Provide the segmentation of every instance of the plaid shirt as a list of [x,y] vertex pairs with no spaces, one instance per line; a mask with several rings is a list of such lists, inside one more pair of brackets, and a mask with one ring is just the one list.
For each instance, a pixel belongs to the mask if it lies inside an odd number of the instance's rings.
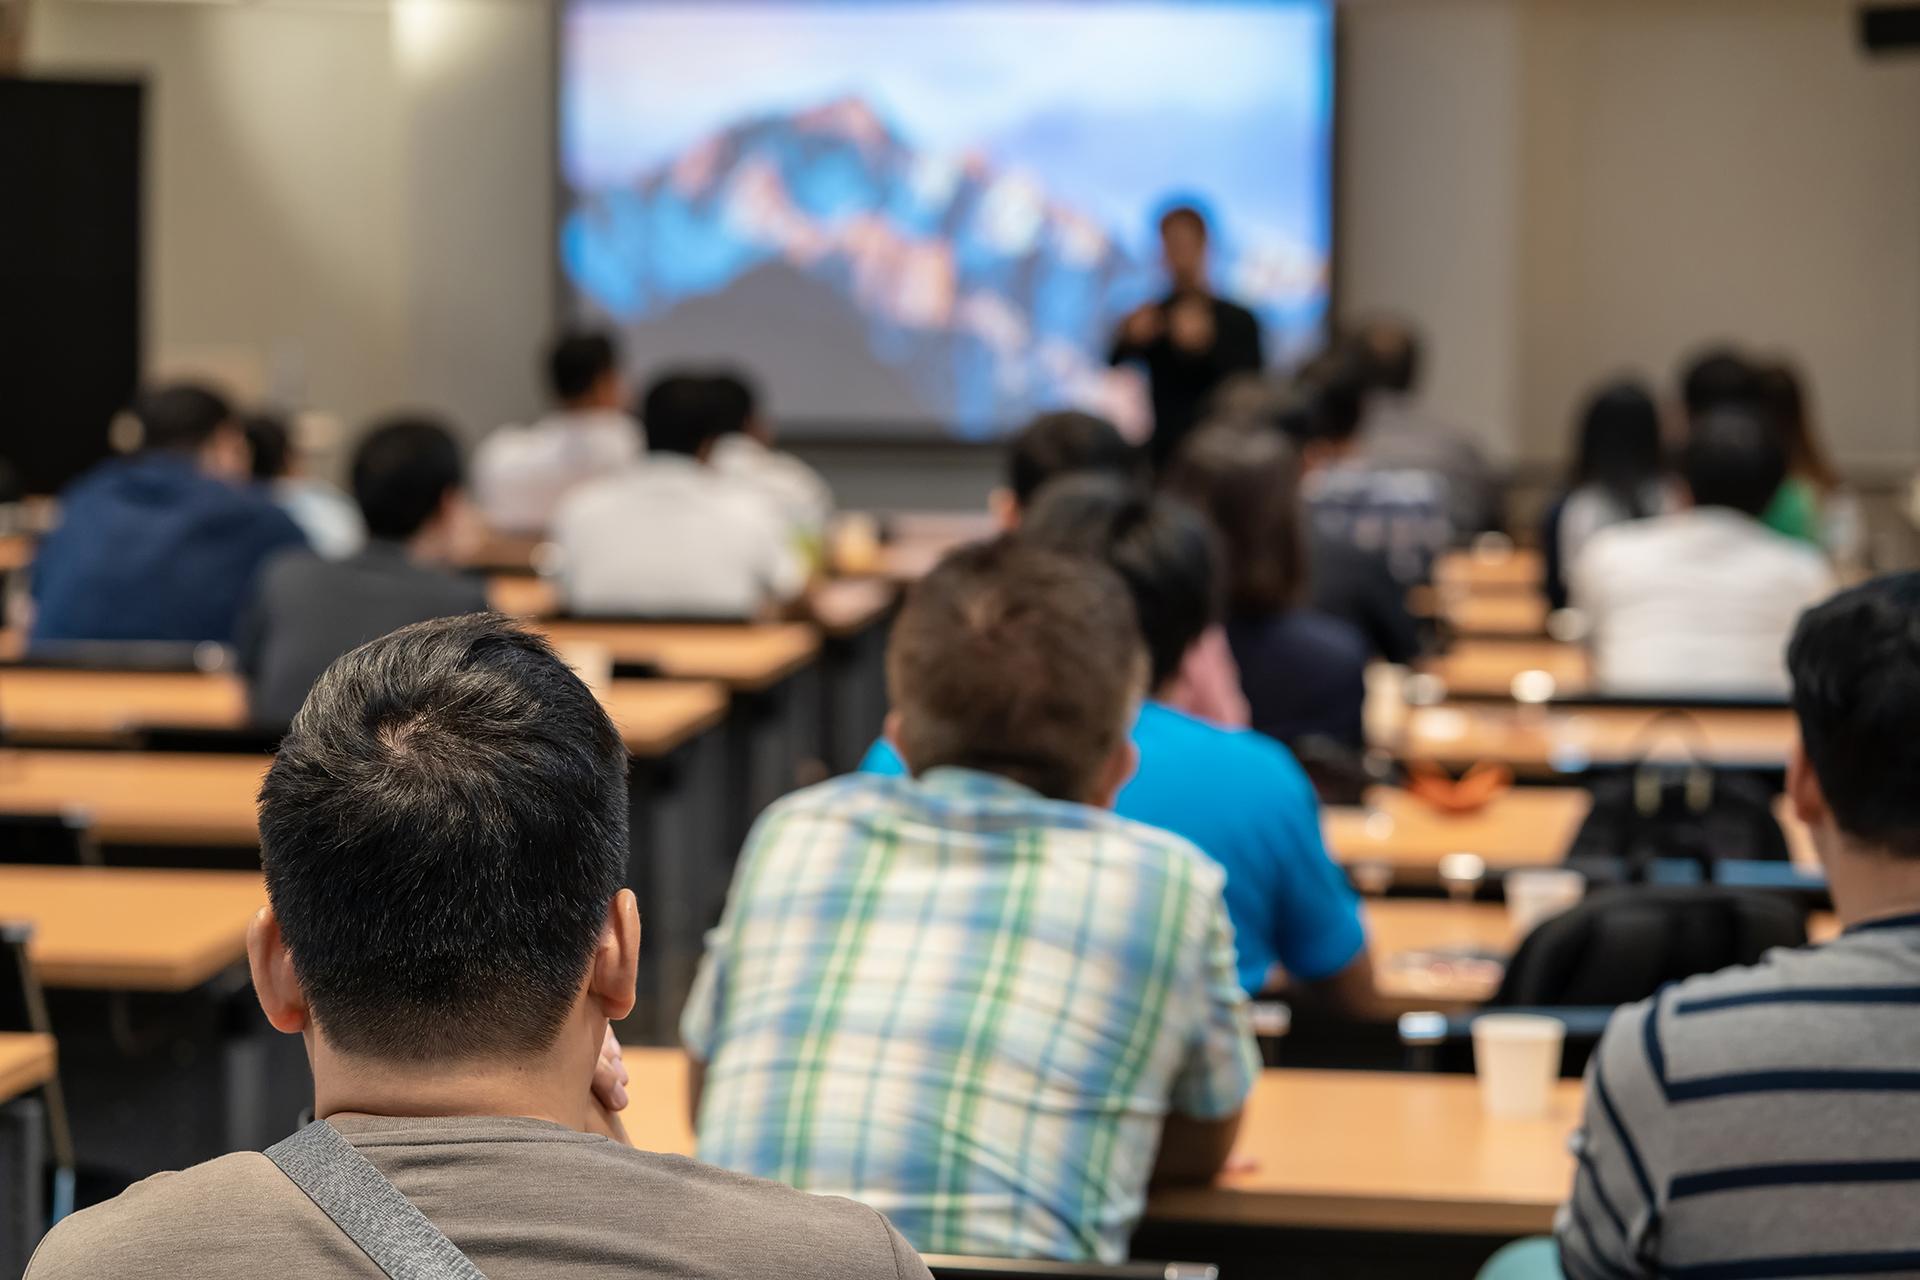
[[708,1066],[698,1125],[700,1158],[723,1167],[865,1202],[883,1213],[922,1252],[1111,1261],[1125,1258],[1167,1113],[1216,1120],[1239,1110],[1260,1067],[1246,1021],[1219,869],[1185,840],[1088,807],[1051,801],[996,775],[939,768],[919,779],[851,775],[790,797],[763,816],[745,848],[724,918],[713,933],[680,1029],[690,1052]]

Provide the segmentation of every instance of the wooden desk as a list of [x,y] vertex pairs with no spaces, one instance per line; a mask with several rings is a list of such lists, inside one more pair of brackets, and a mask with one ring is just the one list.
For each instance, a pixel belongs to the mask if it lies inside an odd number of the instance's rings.
[[1444,591],[1462,591],[1472,594],[1502,595],[1517,594],[1539,594],[1544,581],[1544,559],[1538,550],[1508,548],[1492,550],[1473,548],[1446,553],[1437,559],[1434,569],[1434,584]]
[[[1147,1206],[1151,1221],[1447,1233],[1524,1234],[1549,1230],[1553,1214],[1570,1189],[1573,1164],[1566,1139],[1579,1120],[1582,1092],[1579,1082],[1561,1082],[1549,1117],[1535,1121],[1490,1120],[1482,1114],[1475,1081],[1471,1077],[1283,1070],[1265,1071],[1249,1103],[1240,1146],[1258,1165],[1248,1173],[1225,1176],[1213,1186],[1157,1192]],[[672,1154],[692,1154],[694,1141],[686,1116],[686,1058],[677,1050],[627,1048],[631,1097],[646,1100],[623,1117],[635,1145]]]
[[466,558],[462,567],[473,571],[493,573],[528,574],[534,572],[541,549],[547,543],[542,536],[506,534],[489,531]]
[[1544,597],[1525,594],[1490,595],[1443,591],[1437,593],[1439,617],[1455,633],[1462,636],[1520,638],[1537,638],[1545,635],[1549,609]]
[[[1461,1011],[1483,1003],[1497,991],[1501,974],[1471,961],[1471,952],[1497,958],[1502,964],[1518,944],[1503,903],[1370,898],[1364,909],[1377,996],[1390,1016],[1417,1010]],[[1406,962],[1417,953],[1456,953],[1460,960],[1416,966]]]
[[34,538],[22,533],[0,537],[0,574],[11,573],[27,569],[31,564],[37,551],[37,543]]
[[645,759],[663,757],[701,733],[720,724],[726,717],[730,699],[726,687],[716,681],[614,680],[603,691],[601,701],[620,730],[630,754]]
[[255,797],[270,761],[260,755],[154,754],[127,752],[0,750],[0,811],[35,813],[83,811],[91,816],[97,836],[106,843],[249,848],[257,844]]
[[646,623],[568,619],[529,624],[557,644],[598,645],[608,650],[616,663],[649,664],[666,677],[721,681],[737,691],[756,692],[768,689],[805,667],[819,653],[820,637],[806,624],[730,624]]
[[263,877],[253,872],[0,865],[0,919],[30,923],[34,928],[29,954],[43,983],[50,988],[174,992],[189,991],[245,958],[245,934],[250,920],[267,901]]
[[236,676],[224,673],[100,671],[28,668],[0,668],[0,720],[9,732],[62,737],[111,737],[154,725],[199,729],[233,729],[247,724],[247,698],[244,683]]
[[[1431,759],[1455,768],[1482,760],[1500,761],[1528,771],[1575,772],[1596,764],[1628,763],[1640,758],[1648,727],[1661,711],[1642,707],[1525,708],[1464,704],[1445,704],[1411,710],[1397,748],[1404,757]],[[1698,709],[1691,713],[1713,764],[1783,767],[1797,737],[1797,726],[1789,709]],[[1657,759],[1685,758],[1690,742],[1677,725],[1656,734],[1650,756]]]
[[1345,866],[1371,865],[1389,868],[1396,882],[1436,884],[1438,862],[1450,853],[1463,852],[1478,854],[1491,870],[1559,864],[1591,807],[1590,793],[1576,788],[1522,788],[1511,791],[1475,814],[1457,815],[1440,812],[1400,788],[1373,788],[1364,807],[1330,807],[1324,811],[1323,823],[1328,849]]
[[55,1072],[57,1060],[55,1040],[49,1035],[23,1033],[0,1033],[0,1102],[8,1101],[51,1080]]
[[1592,689],[1591,659],[1583,647],[1544,639],[1524,640],[1470,639],[1457,642],[1448,653],[1423,661],[1420,669],[1437,677],[1445,684],[1447,695],[1459,698],[1510,699],[1515,678],[1525,672],[1542,671],[1554,679],[1553,693],[1559,696],[1583,696]]
[[488,576],[486,583],[487,598],[491,608],[507,617],[526,618],[549,617],[561,612],[562,602],[559,587],[549,580],[526,573],[495,573]]
[[871,579],[836,579],[819,584],[810,592],[807,602],[810,619],[831,638],[847,638],[874,626],[884,618],[900,598],[899,588],[888,582]]

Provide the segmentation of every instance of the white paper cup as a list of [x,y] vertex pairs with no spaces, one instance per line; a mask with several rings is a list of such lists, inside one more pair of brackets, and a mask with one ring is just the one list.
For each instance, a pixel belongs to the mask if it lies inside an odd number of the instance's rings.
[[1555,1018],[1521,1014],[1490,1014],[1477,1017],[1472,1025],[1476,1074],[1479,1081],[1484,1112],[1492,1117],[1506,1119],[1540,1118],[1548,1113],[1554,1083],[1558,1077],[1565,1031],[1564,1025]]
[[1537,868],[1512,871],[1504,877],[1503,888],[1509,918],[1517,943],[1544,921],[1567,911],[1580,903],[1586,891],[1586,877],[1578,871],[1561,868]]

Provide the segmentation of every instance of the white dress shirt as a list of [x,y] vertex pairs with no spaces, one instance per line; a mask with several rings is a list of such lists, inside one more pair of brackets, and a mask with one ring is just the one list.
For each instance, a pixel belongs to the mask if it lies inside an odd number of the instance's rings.
[[739,480],[765,493],[778,507],[791,528],[809,539],[822,538],[835,507],[833,493],[819,473],[790,454],[777,451],[744,432],[731,432],[714,442],[709,465],[722,474]]
[[1801,611],[1831,594],[1838,584],[1820,553],[1772,531],[1753,518],[1726,508],[1703,508],[1616,525],[1593,534],[1574,566],[1570,580],[1573,605],[1589,616],[1597,679],[1605,692],[1644,694],[1784,695],[1790,690],[1784,652]]
[[302,530],[315,553],[325,560],[344,560],[359,553],[368,541],[364,520],[356,503],[333,486],[309,478],[297,477],[278,480],[271,486],[274,499]]
[[637,459],[644,451],[644,431],[632,417],[615,409],[558,410],[530,426],[503,426],[480,443],[473,462],[473,492],[485,522],[502,533],[537,534],[546,532],[562,499],[577,485],[612,474]]
[[768,605],[793,600],[806,585],[806,566],[795,540],[775,506],[759,492],[685,455],[654,453],[611,476],[579,487],[561,502],[550,532],[561,553],[561,576],[570,610],[585,615],[678,618],[751,618]]

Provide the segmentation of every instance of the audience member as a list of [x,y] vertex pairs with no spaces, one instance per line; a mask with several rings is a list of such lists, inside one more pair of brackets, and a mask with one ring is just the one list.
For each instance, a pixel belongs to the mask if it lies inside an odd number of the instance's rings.
[[1542,540],[1545,562],[1545,590],[1552,608],[1564,608],[1571,602],[1565,576],[1594,534],[1613,525],[1673,511],[1680,505],[1678,487],[1668,468],[1658,408],[1651,394],[1637,381],[1621,380],[1603,386],[1589,397],[1582,412],[1576,457],[1567,491],[1550,507],[1543,521]]
[[1572,1280],[1665,1276],[1826,1276],[1909,1273],[1920,1269],[1920,1223],[1909,1211],[1912,1171],[1920,1161],[1920,1138],[1913,1124],[1916,993],[1920,986],[1920,751],[1912,727],[1920,717],[1920,574],[1874,580],[1827,602],[1800,619],[1788,656],[1801,743],[1789,768],[1787,794],[1819,853],[1845,933],[1826,947],[1774,951],[1759,965],[1692,979],[1615,1014],[1589,1070],[1586,1118],[1577,1138],[1578,1176],[1558,1225],[1561,1263]]
[[1691,426],[1682,459],[1687,509],[1604,529],[1592,536],[1571,571],[1572,600],[1589,619],[1597,680],[1603,689],[1615,693],[1767,695],[1787,691],[1781,652],[1800,610],[1834,590],[1834,576],[1820,554],[1767,528],[1759,520],[1786,475],[1786,457],[1777,432],[1757,409],[1726,401],[1703,412]]
[[1370,654],[1366,638],[1350,624],[1307,608],[1305,548],[1298,501],[1299,467],[1295,449],[1279,431],[1220,426],[1206,429],[1188,440],[1168,473],[1167,488],[1206,512],[1225,542],[1227,565],[1227,635],[1250,707],[1253,727],[1299,749],[1310,739],[1325,740],[1352,751],[1363,748],[1364,671]]
[[1759,400],[1783,435],[1788,455],[1788,476],[1763,518],[1770,528],[1824,550],[1839,563],[1856,563],[1863,557],[1865,537],[1864,518],[1858,500],[1846,491],[1815,430],[1803,380],[1791,364],[1781,361],[1760,365],[1754,376]]
[[345,560],[331,562],[302,551],[279,556],[263,570],[258,594],[241,627],[240,658],[249,680],[252,718],[260,725],[279,729],[290,723],[316,680],[341,654],[401,626],[438,617],[482,611],[488,607],[482,582],[453,572],[471,541],[474,523],[463,494],[463,468],[459,445],[449,429],[428,418],[398,418],[376,426],[359,446],[352,464],[353,490],[371,537],[366,549]]
[[[1314,787],[1287,749],[1261,734],[1217,727],[1192,713],[1189,670],[1209,629],[1217,626],[1224,597],[1224,573],[1214,535],[1201,515],[1171,497],[1149,498],[1112,476],[1068,476],[1048,485],[1019,534],[1026,544],[1101,559],[1119,574],[1132,594],[1151,665],[1151,694],[1130,731],[1140,765],[1114,801],[1114,813],[1188,838],[1227,872],[1225,900],[1236,934],[1240,980],[1250,995],[1264,990],[1278,966],[1332,1003],[1354,1010],[1367,1008],[1374,987],[1357,900],[1344,876],[1324,851]],[[882,739],[861,764],[866,771],[895,775],[906,772],[897,749]]]
[[1146,450],[1156,470],[1165,466],[1198,421],[1202,410],[1218,385],[1236,373],[1259,371],[1264,365],[1260,327],[1252,311],[1216,295],[1209,277],[1209,229],[1203,213],[1185,205],[1168,210],[1160,220],[1163,257],[1171,288],[1166,298],[1142,305],[1126,317],[1109,350],[1110,364],[1143,363],[1149,379],[1154,425]]
[[760,408],[758,392],[742,373],[725,370],[708,375],[721,417],[721,434],[713,446],[711,462],[716,471],[760,490],[779,509],[795,536],[811,546],[821,547],[836,505],[831,488],[815,470],[789,453],[776,451],[773,424]]
[[1715,345],[1697,352],[1685,363],[1680,374],[1680,394],[1683,413],[1689,424],[1710,411],[1725,407],[1752,408],[1759,404],[1761,395],[1754,366],[1741,354],[1729,346]]
[[242,423],[252,455],[251,477],[262,486],[299,526],[313,550],[324,559],[339,560],[353,555],[364,547],[367,535],[362,516],[354,503],[334,486],[307,475],[301,465],[294,430],[285,418],[269,411],[246,415]]
[[710,464],[713,449],[728,420],[727,400],[712,381],[694,372],[674,371],[659,377],[642,400],[653,452],[618,472],[578,488],[559,506],[552,534],[562,553],[564,589],[572,611],[588,615],[747,619],[794,600],[808,583],[805,559],[777,506],[752,484],[718,473]]
[[[325,674],[297,718],[260,792],[261,847],[270,903],[253,922],[247,943],[256,993],[273,1026],[305,1038],[315,1081],[315,1111],[362,1159],[362,1187],[390,1183],[486,1275],[685,1277],[926,1277],[924,1266],[874,1212],[631,1148],[598,1097],[620,1105],[625,1088],[607,1055],[609,1022],[633,1008],[641,921],[625,877],[628,853],[627,750],[605,711],[546,644],[491,616],[420,623],[351,652]],[[151,1180],[54,1228],[30,1271],[35,1280],[87,1276],[138,1277],[379,1274],[359,1248],[265,1155],[246,1151]]]
[[572,331],[559,336],[547,354],[547,384],[556,409],[531,426],[504,426],[483,440],[473,461],[476,500],[488,525],[501,533],[536,536],[547,531],[563,498],[574,488],[630,465],[645,450],[647,431],[625,412],[627,394],[614,338],[600,331]]
[[32,646],[72,641],[159,641],[231,643],[260,565],[277,551],[306,543],[298,527],[272,500],[249,485],[250,459],[244,434],[226,398],[205,386],[182,382],[145,393],[134,407],[142,438],[139,452],[102,463],[74,482],[60,497],[60,523],[42,540],[32,568]]
[[1007,455],[1005,487],[994,490],[990,497],[993,515],[1003,532],[1017,527],[1023,513],[1046,484],[1066,475],[1092,473],[1116,476],[1132,484],[1145,484],[1142,455],[1106,419],[1076,411],[1058,411],[1039,414],[1012,439]]
[[910,1242],[930,1252],[1114,1262],[1124,1258],[1150,1179],[1206,1181],[1223,1165],[1259,1064],[1247,1026],[1220,868],[1183,839],[1104,812],[1135,766],[1127,731],[1147,673],[1127,590],[1104,565],[1003,540],[956,551],[912,591],[890,638],[890,732],[914,777],[847,776],[789,797],[764,814],[750,838],[685,1012],[702,1158],[809,1190],[846,1194],[885,1212]]
[[1456,537],[1499,526],[1499,488],[1492,465],[1470,435],[1432,415],[1417,399],[1425,354],[1417,330],[1406,320],[1381,317],[1362,326],[1356,337],[1367,392],[1356,452],[1370,466],[1382,471],[1423,473],[1439,477],[1445,485],[1448,518]]

